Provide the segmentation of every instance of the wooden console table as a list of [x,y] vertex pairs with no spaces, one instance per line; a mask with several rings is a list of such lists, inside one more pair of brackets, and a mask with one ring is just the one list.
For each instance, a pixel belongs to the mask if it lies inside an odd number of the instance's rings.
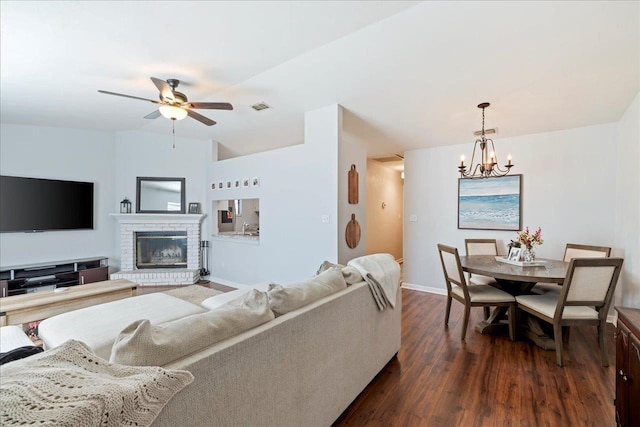
[[52,316],[81,308],[135,296],[138,284],[124,279],[110,280],[65,288],[61,291],[47,291],[11,296],[0,299],[0,326],[21,324],[45,319]]

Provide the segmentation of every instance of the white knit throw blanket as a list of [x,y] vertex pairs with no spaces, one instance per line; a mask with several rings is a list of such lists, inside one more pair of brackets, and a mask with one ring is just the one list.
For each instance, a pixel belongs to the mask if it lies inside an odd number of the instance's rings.
[[193,375],[188,371],[168,370],[158,367],[134,367],[111,364],[95,355],[81,342],[71,340],[54,349],[0,366],[0,426],[24,425],[69,426],[149,426],[168,401],[178,392],[193,381]]
[[375,301],[380,311],[384,310],[389,305],[395,309],[397,292],[400,284],[400,278],[401,272],[400,267],[391,254],[382,253],[355,258],[349,261],[347,265],[356,268],[363,278],[369,285],[371,291]]

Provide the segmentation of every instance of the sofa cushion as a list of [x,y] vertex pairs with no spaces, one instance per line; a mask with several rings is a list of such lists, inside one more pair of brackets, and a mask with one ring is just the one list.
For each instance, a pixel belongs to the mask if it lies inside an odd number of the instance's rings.
[[35,346],[31,340],[24,332],[21,327],[14,325],[9,326],[4,326],[0,327],[0,352],[4,353],[20,347],[29,346]]
[[234,336],[274,319],[274,315],[269,307],[267,294],[256,290],[250,292],[211,311],[186,317],[159,325],[153,325],[147,320],[140,320],[132,323],[121,332],[113,346],[110,358],[110,363],[138,366],[162,366],[230,337]]
[[38,334],[47,349],[55,347],[70,339],[80,340],[90,347],[95,354],[107,360],[111,352],[111,348],[120,331],[134,321],[141,319],[148,319],[153,325],[173,320],[194,314],[206,312],[202,307],[172,296],[161,293],[152,293],[96,305],[54,316],[41,322],[38,329]]
[[283,286],[274,284],[270,284],[268,293],[269,299],[269,303],[276,316],[282,315],[302,307],[311,303],[341,290],[346,289],[347,285],[341,271],[335,268],[330,268],[311,279],[300,283]]

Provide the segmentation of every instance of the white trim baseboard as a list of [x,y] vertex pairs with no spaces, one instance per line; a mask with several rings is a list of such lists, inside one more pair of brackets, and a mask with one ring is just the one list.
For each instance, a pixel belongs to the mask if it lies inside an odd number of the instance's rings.
[[240,289],[251,288],[254,286],[250,285],[233,282],[228,280],[216,277],[210,276],[206,276],[206,280],[226,286],[232,287]]
[[406,282],[402,282],[402,288],[413,290],[430,293],[440,295],[445,295],[447,294],[445,289],[438,288],[432,287],[428,287],[420,285],[411,284]]

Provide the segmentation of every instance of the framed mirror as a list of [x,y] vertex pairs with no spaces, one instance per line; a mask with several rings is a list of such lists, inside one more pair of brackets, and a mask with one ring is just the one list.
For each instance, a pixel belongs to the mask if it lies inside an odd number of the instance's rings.
[[137,177],[136,194],[136,213],[185,213],[185,178],[151,177]]

